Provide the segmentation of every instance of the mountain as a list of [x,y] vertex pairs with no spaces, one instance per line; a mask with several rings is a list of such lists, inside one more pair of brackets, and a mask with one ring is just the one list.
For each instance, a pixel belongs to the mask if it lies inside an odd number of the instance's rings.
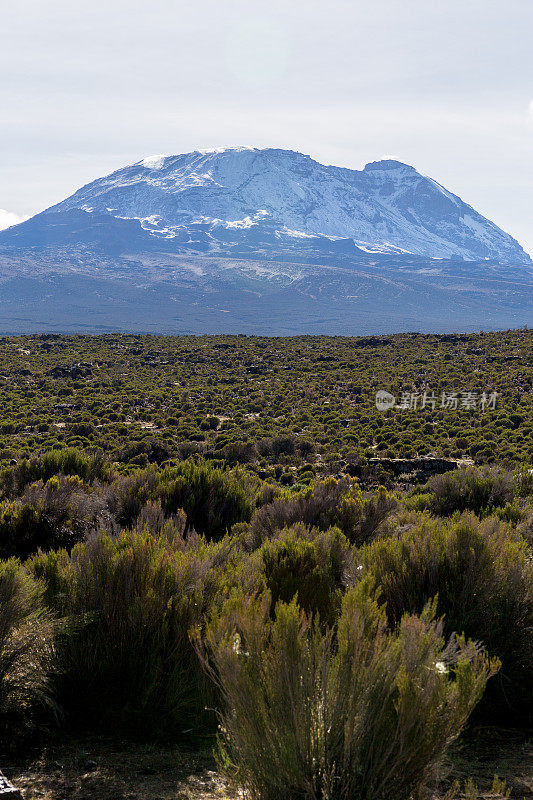
[[358,333],[391,330],[468,330],[484,327],[507,327],[530,322],[532,261],[514,239],[431,178],[396,160],[368,163],[362,171],[323,165],[295,151],[233,147],[171,156],[153,156],[90,183],[65,200],[25,222],[0,232],[0,330],[36,329],[38,325],[77,330],[130,330]]
[[[37,244],[49,235],[49,226],[59,226],[59,237],[65,236],[64,217],[53,217],[80,211],[112,219],[135,220],[140,230],[168,244],[189,243],[186,233],[190,225],[201,226],[208,238],[223,239],[226,231],[242,231],[273,224],[282,234],[296,236],[319,235],[336,239],[352,239],[357,246],[368,251],[404,252],[436,258],[456,258],[464,260],[491,259],[508,264],[530,264],[531,260],[515,240],[435,181],[420,174],[412,167],[393,160],[373,162],[360,171],[319,164],[308,156],[293,151],[272,149],[235,148],[191,153],[175,156],[153,156],[117,171],[82,188],[69,198],[34,218],[34,222],[16,231],[25,243]],[[95,225],[103,224],[98,216]]]

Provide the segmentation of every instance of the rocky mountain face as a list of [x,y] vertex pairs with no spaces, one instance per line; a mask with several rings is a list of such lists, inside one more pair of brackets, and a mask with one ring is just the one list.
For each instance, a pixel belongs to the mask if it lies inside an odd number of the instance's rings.
[[[167,156],[152,156],[88,184],[67,199],[27,221],[0,232],[0,331],[44,324],[65,328],[67,314],[70,328],[91,329],[210,330],[281,332],[379,332],[387,330],[466,330],[531,323],[531,259],[511,237],[441,185],[407,165],[391,160],[372,162],[361,171],[320,164],[309,157],[290,150],[234,148]],[[89,281],[96,294],[83,292],[84,302],[68,310],[83,281]],[[120,316],[117,298],[133,297],[136,311]],[[153,320],[152,298],[173,297],[170,307],[158,300],[160,320]],[[105,312],[107,295],[116,299]]]

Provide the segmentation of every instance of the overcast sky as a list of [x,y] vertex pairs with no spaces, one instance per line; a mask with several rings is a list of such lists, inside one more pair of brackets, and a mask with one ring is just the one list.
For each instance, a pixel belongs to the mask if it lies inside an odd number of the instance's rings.
[[0,16],[0,208],[21,216],[32,214],[64,198],[84,183],[150,154],[186,152],[198,148],[236,145],[273,146],[299,150],[323,162],[357,168],[387,155],[400,159],[438,180],[514,236],[533,254],[533,0],[296,0],[88,0],[15,0],[4,3]]

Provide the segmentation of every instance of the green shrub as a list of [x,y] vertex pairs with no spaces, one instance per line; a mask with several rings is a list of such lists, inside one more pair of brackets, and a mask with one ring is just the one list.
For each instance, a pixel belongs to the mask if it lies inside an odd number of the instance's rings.
[[482,642],[490,654],[498,657],[503,665],[497,680],[492,682],[483,703],[486,713],[499,716],[508,712],[514,717],[530,714],[533,707],[533,565],[525,541],[494,517],[481,522],[473,515],[466,514],[457,521],[453,522],[424,518],[398,537],[378,541],[362,549],[359,554],[364,570],[374,576],[381,593],[391,625],[397,624],[404,613],[419,613],[430,598],[438,596],[438,613],[443,615],[447,634],[457,631]]
[[48,600],[58,615],[68,621],[68,628],[58,644],[61,668],[58,684],[58,694],[65,709],[73,719],[122,726],[146,733],[166,734],[198,726],[205,699],[206,685],[189,639],[189,628],[199,623],[214,597],[217,585],[216,548],[200,540],[188,544],[165,536],[153,537],[146,531],[122,533],[117,540],[101,535],[74,548],[70,556],[65,551],[38,555],[29,563],[33,573],[45,583]]
[[39,480],[46,481],[55,475],[76,475],[86,482],[96,480],[106,480],[110,474],[110,466],[104,460],[101,454],[87,456],[75,447],[58,450],[51,450],[40,456],[23,460],[18,464],[4,470],[0,477],[0,485],[3,493],[8,496],[15,496],[21,493],[26,485]]
[[339,612],[345,582],[349,579],[351,556],[349,544],[339,529],[333,529],[323,532],[316,529],[307,529],[302,522],[278,533],[276,537],[267,541],[250,557],[255,569],[256,588],[262,585],[270,592],[273,610],[279,600],[288,603],[296,596],[299,604],[308,614],[319,613],[322,623],[333,624]]
[[463,468],[432,477],[423,489],[429,496],[426,500],[426,508],[436,514],[444,516],[467,510],[473,511],[477,514],[488,513],[499,507],[503,507],[517,496],[521,482],[518,476],[510,474],[499,468],[486,466],[482,468],[470,467]]
[[55,622],[50,612],[42,605],[42,588],[15,559],[0,562],[0,744],[3,748],[12,743],[16,736],[33,725],[35,713],[43,709],[55,709],[50,686],[50,677],[55,665],[54,654]]
[[185,512],[188,526],[212,540],[220,540],[233,524],[251,519],[252,503],[246,481],[233,472],[217,468],[204,461],[184,461],[177,465],[159,470],[153,465],[116,480],[108,494],[108,507],[120,525],[131,527],[146,503],[160,501],[164,512],[168,517],[181,510]]
[[523,511],[516,501],[513,503],[507,502],[505,506],[497,508],[495,512],[495,516],[503,521],[507,522],[511,525],[516,527],[524,518],[524,513]]
[[471,778],[465,781],[462,786],[460,781],[455,781],[443,797],[442,800],[483,800],[488,797],[494,800],[509,800],[511,794],[511,790],[507,788],[506,783],[495,776],[488,795],[479,791],[475,783]]
[[301,612],[296,602],[277,605],[274,619],[269,618],[270,597],[251,599],[234,597],[208,628],[204,644],[197,643],[206,667],[222,691],[227,705],[221,715],[220,763],[223,770],[242,785],[248,795],[263,800],[315,800],[319,798],[342,798],[346,800],[410,800],[429,784],[448,744],[458,735],[482,693],[487,680],[497,667],[462,639],[452,640],[445,646],[439,622],[435,622],[429,608],[420,617],[404,616],[397,631],[387,631],[385,614],[363,583],[346,594],[337,629],[324,632]]
[[252,510],[252,504],[244,485],[234,473],[213,467],[207,462],[198,462],[186,461],[175,467],[170,467],[162,471],[158,480],[158,490],[164,507],[167,513],[172,514],[182,508],[186,514],[189,526],[212,540],[220,540],[234,523],[250,520]]
[[317,483],[294,496],[280,497],[257,510],[252,519],[250,528],[249,545],[252,549],[259,546],[264,540],[272,537],[276,531],[301,521],[308,526],[325,530],[336,525],[352,543],[360,544],[372,538],[378,531],[380,526],[397,506],[396,501],[382,488],[374,495],[364,496],[357,485],[348,480],[339,480],[330,478]]
[[57,530],[49,518],[45,515],[42,507],[37,508],[30,504],[24,504],[16,501],[3,503],[0,508],[0,557],[6,559],[12,556],[25,559],[39,548],[46,549],[56,546],[67,546],[66,532]]
[[150,436],[145,436],[141,441],[128,441],[116,454],[117,460],[126,463],[134,463],[144,465],[150,463],[155,463],[160,464],[169,459],[171,452],[170,446],[165,442]]

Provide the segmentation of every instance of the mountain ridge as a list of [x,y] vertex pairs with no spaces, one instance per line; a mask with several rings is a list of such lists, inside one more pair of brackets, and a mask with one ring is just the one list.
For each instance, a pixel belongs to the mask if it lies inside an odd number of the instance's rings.
[[452,332],[532,326],[532,261],[515,240],[435,181],[393,158],[369,163],[361,170],[323,165],[296,151],[249,148],[218,149],[171,156],[150,156],[89,183],[63,201],[20,224],[0,232],[0,333],[35,331],[80,332],[256,333],[265,335],[390,333],[403,331]]
[[[487,259],[506,264],[531,265],[531,259],[514,239],[436,181],[419,173],[414,167],[393,159],[370,162],[361,170],[322,164],[297,151],[269,148],[238,147],[196,151],[170,156],[149,156],[86,185],[69,197],[32,218],[45,224],[52,221],[51,215],[77,210],[103,214],[114,219],[133,219],[152,237],[182,242],[186,226],[210,223],[217,228],[264,228],[272,223],[275,229],[298,236],[322,236],[334,239],[351,239],[356,246],[365,250],[473,261]],[[0,246],[9,246],[10,237],[0,235]],[[16,238],[33,227],[25,222],[26,227],[17,232]],[[38,236],[33,242],[30,236],[29,245],[39,245]]]

